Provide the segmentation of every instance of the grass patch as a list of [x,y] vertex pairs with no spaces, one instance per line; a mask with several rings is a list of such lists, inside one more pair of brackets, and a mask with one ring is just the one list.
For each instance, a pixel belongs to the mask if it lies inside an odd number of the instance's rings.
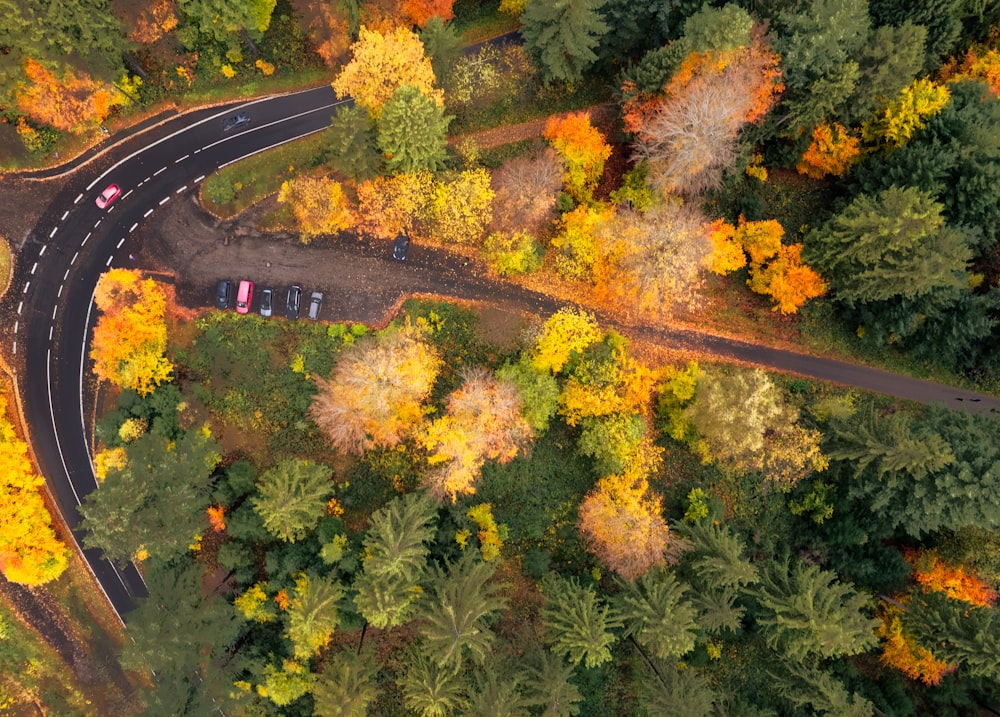
[[11,247],[8,241],[4,237],[0,237],[0,297],[4,294],[9,287],[12,276],[13,264]]
[[322,164],[325,133],[320,132],[305,138],[288,143],[232,164],[209,176],[202,185],[202,200],[214,214],[226,218],[234,216],[256,202],[279,190],[283,182],[301,174],[303,168],[311,169]]

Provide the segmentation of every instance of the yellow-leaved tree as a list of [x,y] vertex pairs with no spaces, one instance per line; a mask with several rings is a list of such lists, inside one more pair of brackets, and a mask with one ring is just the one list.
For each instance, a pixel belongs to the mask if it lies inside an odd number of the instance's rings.
[[435,77],[430,60],[419,37],[411,31],[401,26],[383,33],[361,26],[358,40],[351,46],[352,58],[331,84],[339,99],[350,95],[359,107],[365,108],[374,119],[380,117],[383,108],[397,90],[404,85],[413,87],[440,105],[444,102],[443,91],[434,87]]
[[124,269],[112,269],[101,276],[95,294],[95,302],[101,314],[95,327],[90,355],[94,362],[94,371],[98,377],[123,388],[133,389],[143,396],[151,393],[157,385],[169,379],[173,366],[164,354],[166,346],[166,298],[162,289],[151,279],[142,279],[140,272]]
[[342,352],[328,381],[318,377],[313,378],[320,390],[313,398],[311,413],[318,426],[326,432],[335,448],[348,453],[358,453],[375,446],[391,446],[397,444],[405,434],[421,421],[424,414],[423,402],[428,398],[442,363],[436,352],[424,339],[422,332],[414,326],[406,325],[364,338]]
[[577,308],[567,307],[558,311],[549,318],[536,341],[532,357],[532,364],[539,370],[548,370],[558,374],[573,354],[581,352],[586,348],[602,339],[603,334],[594,315]]
[[865,141],[874,144],[882,144],[894,147],[902,147],[914,133],[925,126],[926,120],[940,112],[949,102],[951,95],[947,87],[925,78],[916,80],[902,90],[899,97],[877,114],[874,121],[862,125],[862,136]]
[[431,236],[445,242],[478,245],[492,217],[491,205],[494,193],[490,185],[490,175],[484,168],[464,170],[452,178],[435,182],[427,208],[426,217],[426,231]]
[[512,381],[500,381],[488,370],[476,368],[465,371],[461,386],[449,396],[446,413],[429,424],[421,442],[428,451],[428,462],[437,468],[430,472],[426,479],[429,490],[439,498],[449,498],[454,502],[458,494],[470,494],[475,492],[474,484],[484,463],[489,459],[504,463],[513,459],[532,436],[531,427],[521,413],[521,395]]
[[39,585],[55,579],[65,570],[67,563],[67,551],[65,546],[56,536],[40,490],[44,482],[43,478],[35,473],[29,459],[25,442],[18,438],[11,423],[7,419],[7,400],[0,394],[0,517],[0,570],[8,581],[29,585]]
[[361,234],[380,239],[392,239],[401,233],[411,233],[422,221],[433,192],[433,179],[429,172],[402,173],[387,177],[382,176],[363,182],[357,186],[358,208],[358,229]]
[[354,222],[354,213],[340,183],[328,177],[314,177],[301,176],[283,183],[277,198],[279,202],[289,203],[301,234],[301,241],[307,245],[316,235],[331,234],[350,228]]

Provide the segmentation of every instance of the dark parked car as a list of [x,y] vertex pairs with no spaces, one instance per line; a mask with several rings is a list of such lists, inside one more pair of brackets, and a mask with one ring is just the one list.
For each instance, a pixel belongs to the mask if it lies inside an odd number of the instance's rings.
[[308,318],[314,321],[318,320],[323,298],[323,294],[320,292],[312,292],[308,312]]
[[286,306],[286,317],[293,320],[298,318],[300,309],[301,295],[301,288],[297,285],[292,285],[288,290]]
[[409,236],[405,234],[399,234],[395,240],[393,248],[393,258],[399,261],[405,260],[407,255],[410,242]]
[[247,111],[242,111],[227,117],[222,122],[222,128],[225,133],[248,125],[251,121],[251,114]]
[[269,288],[264,288],[261,293],[261,299],[260,312],[263,317],[268,317],[272,316],[273,291]]
[[222,280],[217,283],[216,298],[216,307],[223,310],[228,308],[230,302],[232,290],[232,283],[228,280]]

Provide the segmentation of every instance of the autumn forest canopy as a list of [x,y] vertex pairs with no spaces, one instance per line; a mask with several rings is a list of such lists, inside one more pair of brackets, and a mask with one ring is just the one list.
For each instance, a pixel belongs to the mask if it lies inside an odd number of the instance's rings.
[[[475,310],[440,302],[409,300],[386,328],[280,320],[215,311],[176,317],[165,287],[135,271],[112,269],[96,288],[98,319],[89,353],[95,376],[119,401],[96,425],[98,488],[81,505],[86,546],[141,566],[151,594],[129,617],[122,664],[145,679],[142,715],[349,715],[950,716],[1000,708],[1000,421],[710,361],[666,356],[595,318],[606,315],[636,326],[677,318],[701,325],[743,311],[774,330],[829,336],[837,351],[996,389],[1000,300],[1000,4],[970,0],[773,0],[768,2],[467,0],[170,0],[76,3],[7,3],[0,24],[0,110],[18,162],[49,162],[54,149],[185,93],[265,92],[271,81],[309,73],[355,103],[336,111],[313,156],[275,172],[224,170],[204,182],[202,201],[234,214],[270,181],[276,207],[266,220],[316,245],[339,233],[389,245],[398,236],[464,254],[470,270],[574,299],[572,307],[521,320],[516,338],[498,339]],[[0,567],[9,580],[37,585],[59,576],[67,559],[38,506],[27,500],[0,546]],[[41,494],[13,428],[0,436],[10,469],[0,501]],[[500,147],[478,147],[475,133],[542,117],[541,137]],[[518,29],[522,40],[471,48],[461,34],[489,22]],[[46,539],[28,543],[24,528],[37,519]]]

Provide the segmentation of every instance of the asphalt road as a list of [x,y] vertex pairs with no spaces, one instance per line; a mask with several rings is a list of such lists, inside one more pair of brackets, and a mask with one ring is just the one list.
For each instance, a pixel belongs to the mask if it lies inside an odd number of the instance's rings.
[[[77,169],[61,192],[54,198],[23,247],[15,280],[3,303],[4,314],[15,317],[14,325],[5,327],[23,401],[23,408],[36,457],[67,523],[72,527],[79,523],[78,504],[96,486],[88,441],[95,389],[86,357],[86,345],[94,318],[92,298],[99,275],[109,267],[129,265],[137,228],[169,202],[181,201],[214,169],[261,150],[327,127],[336,99],[329,85],[300,93],[178,116],[114,146],[108,154]],[[622,333],[671,346],[918,401],[943,403],[957,409],[1000,411],[1000,399],[843,362],[731,340],[699,332],[642,326],[622,328]],[[423,254],[414,251],[400,274],[419,271],[425,283],[437,294],[497,302],[530,313],[551,313],[561,305],[546,295],[469,275],[460,259],[430,250]],[[85,551],[89,563],[120,617],[146,589],[134,565],[119,571],[94,551]],[[250,109],[253,119],[249,127],[224,135],[220,121],[238,106]],[[110,183],[118,184],[124,192],[108,211],[97,209],[93,199]],[[360,263],[374,250],[358,242],[351,249]]]

